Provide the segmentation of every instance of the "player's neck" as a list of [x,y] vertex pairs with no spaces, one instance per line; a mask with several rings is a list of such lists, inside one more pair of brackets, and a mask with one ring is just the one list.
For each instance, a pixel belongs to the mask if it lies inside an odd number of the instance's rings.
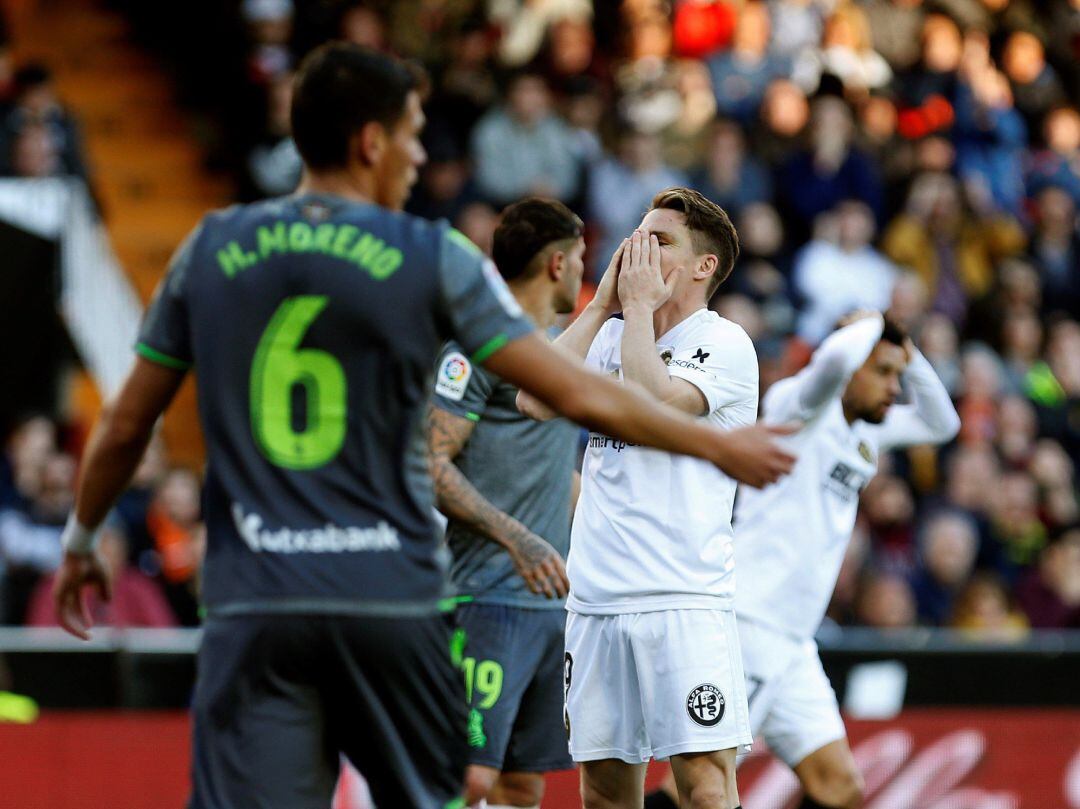
[[343,171],[316,172],[305,168],[302,179],[295,193],[299,195],[308,194],[323,194],[336,196],[355,202],[374,203],[376,199],[374,178]]
[[660,307],[653,315],[654,332],[657,338],[665,334],[698,311],[706,308],[705,302],[697,297],[688,297],[678,300],[670,300]]
[[557,316],[553,303],[551,289],[545,284],[541,284],[525,282],[521,284],[512,282],[508,285],[518,303],[538,328],[545,331],[555,324]]
[[854,410],[845,400],[841,399],[842,409],[844,417],[849,426],[854,424],[858,419],[858,417]]

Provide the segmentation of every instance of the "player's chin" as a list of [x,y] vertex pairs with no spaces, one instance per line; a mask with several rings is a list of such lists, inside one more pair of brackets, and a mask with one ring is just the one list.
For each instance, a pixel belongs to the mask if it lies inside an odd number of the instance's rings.
[[870,413],[863,419],[870,424],[881,424],[885,419],[890,405],[886,404],[876,409],[871,413]]

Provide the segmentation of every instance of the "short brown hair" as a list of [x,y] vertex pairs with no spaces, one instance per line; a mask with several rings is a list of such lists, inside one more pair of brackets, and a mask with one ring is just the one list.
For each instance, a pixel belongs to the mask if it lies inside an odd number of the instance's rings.
[[739,245],[737,233],[727,213],[718,205],[696,191],[685,187],[673,187],[660,192],[652,199],[651,210],[664,209],[673,210],[684,214],[687,227],[690,231],[694,249],[700,253],[717,255],[718,266],[706,292],[706,299],[711,298],[715,291],[730,275],[739,252]]

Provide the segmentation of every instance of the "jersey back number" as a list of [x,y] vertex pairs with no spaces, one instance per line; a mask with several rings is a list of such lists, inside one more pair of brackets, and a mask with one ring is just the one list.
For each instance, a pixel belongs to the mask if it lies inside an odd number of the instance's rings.
[[[327,306],[327,296],[305,295],[284,299],[271,318],[257,346],[250,374],[250,414],[253,433],[262,454],[275,465],[294,470],[310,470],[327,464],[337,456],[344,442],[347,428],[347,387],[344,369],[333,355],[323,350],[299,347],[309,328]],[[301,426],[294,409],[298,394],[304,398],[304,418]]]

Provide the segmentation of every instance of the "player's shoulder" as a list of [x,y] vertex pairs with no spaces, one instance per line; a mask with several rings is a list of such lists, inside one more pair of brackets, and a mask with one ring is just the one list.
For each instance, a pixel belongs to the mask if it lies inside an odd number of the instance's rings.
[[704,341],[724,345],[726,350],[734,353],[738,356],[747,356],[756,361],[756,350],[752,340],[743,327],[711,310],[705,309],[695,314],[685,333],[685,339]]

